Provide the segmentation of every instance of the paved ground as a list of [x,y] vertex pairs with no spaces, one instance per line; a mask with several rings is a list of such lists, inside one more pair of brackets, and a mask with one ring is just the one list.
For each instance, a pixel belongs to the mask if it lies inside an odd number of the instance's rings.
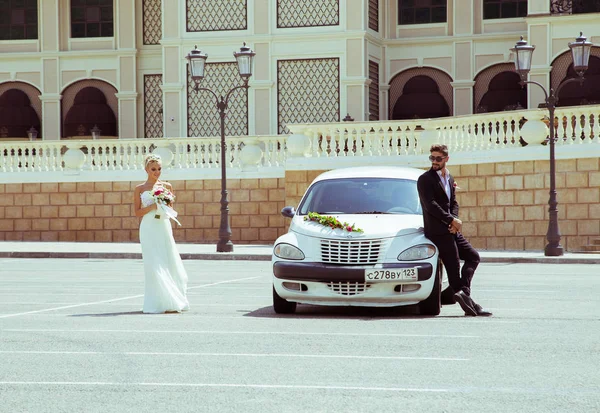
[[465,318],[457,305],[444,307],[439,317],[422,318],[406,308],[400,311],[300,306],[296,315],[278,316],[271,309],[270,263],[258,261],[184,261],[190,276],[190,313],[148,316],[140,313],[144,290],[141,260],[38,259],[0,258],[0,412],[336,412],[507,412],[600,412],[600,390],[598,378],[600,330],[600,279],[595,265],[481,264],[474,286],[474,297],[496,314],[491,318]]
[[[0,242],[0,258],[84,258],[107,259],[141,259],[141,248],[139,243],[101,243],[67,242]],[[234,245],[234,253],[217,253],[215,244],[178,244],[178,248],[183,259],[222,260],[240,260],[269,261],[271,257],[272,245]],[[542,252],[532,252],[480,251],[482,262],[495,263],[541,263],[600,264],[600,254],[567,253],[560,257],[545,257]]]

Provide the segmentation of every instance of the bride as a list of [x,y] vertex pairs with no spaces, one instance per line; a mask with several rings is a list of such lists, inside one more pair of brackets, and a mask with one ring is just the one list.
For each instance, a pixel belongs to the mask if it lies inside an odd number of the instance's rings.
[[145,157],[144,165],[148,176],[146,182],[136,186],[134,193],[134,208],[136,217],[143,217],[140,224],[139,235],[142,251],[145,275],[145,291],[143,309],[143,313],[160,313],[185,311],[189,309],[189,305],[186,295],[188,277],[174,241],[170,218],[176,220],[176,212],[171,208],[172,202],[165,205],[164,194],[172,193],[172,186],[167,182],[159,181],[162,167],[160,155],[150,154]]

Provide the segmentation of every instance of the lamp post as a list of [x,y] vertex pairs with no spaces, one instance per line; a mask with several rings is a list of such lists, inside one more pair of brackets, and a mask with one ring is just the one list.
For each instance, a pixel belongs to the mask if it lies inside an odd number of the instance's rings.
[[205,66],[208,55],[198,50],[196,46],[187,56],[190,71],[192,79],[195,82],[194,91],[208,91],[213,95],[216,101],[216,106],[219,112],[220,118],[221,146],[221,216],[219,232],[219,240],[217,244],[217,252],[233,252],[233,244],[231,241],[231,229],[229,223],[229,212],[227,195],[228,195],[226,183],[226,153],[225,130],[225,118],[229,100],[232,92],[238,89],[249,89],[248,80],[252,75],[253,61],[255,53],[244,43],[239,52],[234,52],[233,54],[237,61],[239,73],[243,81],[242,85],[235,86],[228,91],[225,96],[218,96],[215,92],[208,88],[199,87],[200,81],[204,78]]
[[578,75],[578,78],[571,78],[560,84],[556,91],[552,88],[547,92],[543,85],[537,82],[527,80],[528,73],[530,72],[532,60],[532,56],[535,46],[527,44],[522,37],[511,50],[515,55],[515,67],[521,78],[521,86],[528,84],[534,84],[538,86],[543,90],[545,98],[545,102],[549,112],[550,180],[549,203],[549,223],[546,237],[548,242],[544,250],[545,256],[562,256],[564,252],[563,248],[560,244],[561,237],[558,226],[557,205],[558,205],[556,188],[555,151],[555,127],[554,123],[555,115],[555,110],[560,90],[566,85],[574,82],[578,82],[583,86],[584,79],[583,75],[587,69],[592,45],[580,31],[580,35],[573,43],[569,43],[573,60],[574,69]]

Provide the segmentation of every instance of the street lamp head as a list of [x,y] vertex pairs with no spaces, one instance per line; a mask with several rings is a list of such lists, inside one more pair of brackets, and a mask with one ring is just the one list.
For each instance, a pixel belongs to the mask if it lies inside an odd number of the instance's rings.
[[531,68],[532,56],[535,46],[529,45],[521,35],[521,39],[515,45],[515,47],[510,51],[513,52],[515,56],[515,68],[518,73],[523,81],[527,79],[527,76]]
[[569,47],[571,50],[573,61],[574,69],[579,76],[582,77],[588,67],[590,54],[591,54],[592,43],[587,41],[587,38],[580,31],[580,36],[576,38],[575,42],[569,43]]
[[242,45],[239,52],[234,52],[233,54],[237,61],[240,76],[246,81],[252,76],[253,64],[253,60],[256,53],[251,50],[244,41],[243,47]]
[[205,65],[208,55],[199,51],[196,44],[194,50],[190,51],[186,58],[188,60],[189,64],[190,73],[193,81],[197,83],[203,79],[205,75]]

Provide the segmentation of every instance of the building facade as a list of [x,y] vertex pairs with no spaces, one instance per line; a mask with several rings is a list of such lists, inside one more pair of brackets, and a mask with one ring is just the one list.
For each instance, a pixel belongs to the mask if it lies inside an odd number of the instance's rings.
[[[582,31],[590,41],[600,44],[600,2],[591,0],[316,0],[305,1],[275,0],[5,0],[0,7],[0,139],[26,139],[32,127],[44,141],[90,137],[95,125],[103,138],[207,137],[219,135],[219,120],[213,98],[207,93],[195,92],[189,77],[185,57],[195,45],[210,56],[203,85],[223,94],[240,81],[232,54],[245,42],[257,53],[249,90],[234,94],[229,109],[226,134],[230,136],[287,134],[289,124],[341,121],[348,113],[357,121],[429,118],[537,107],[544,99],[538,88],[522,89],[513,68],[510,50],[521,35],[536,47],[531,78],[550,88],[573,75],[568,46]],[[600,102],[600,48],[594,46],[585,88],[565,88],[559,104],[574,105]]]

